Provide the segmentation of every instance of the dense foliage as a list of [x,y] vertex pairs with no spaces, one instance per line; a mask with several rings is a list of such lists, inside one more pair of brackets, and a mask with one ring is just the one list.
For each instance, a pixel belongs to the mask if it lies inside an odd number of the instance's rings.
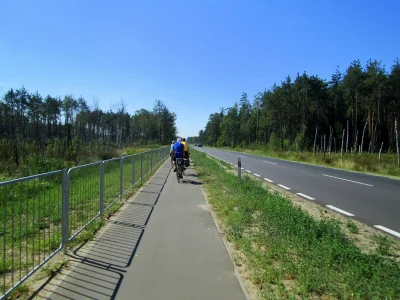
[[234,103],[232,107],[223,109],[218,112],[211,114],[204,130],[199,131],[199,137],[193,137],[189,139],[214,146],[247,147],[256,144],[268,145],[271,150],[307,150],[320,149],[328,151],[339,151],[343,140],[344,152],[374,152],[382,149],[389,152],[396,152],[395,118],[400,119],[400,62],[397,58],[389,73],[377,60],[370,60],[363,69],[359,60],[353,61],[344,74],[337,69],[328,82],[315,75],[298,74],[293,82],[289,76],[279,85],[274,84],[272,88],[259,93],[255,97],[253,103],[249,101],[247,93],[243,93],[239,102]]
[[62,98],[49,96],[43,97],[37,92],[32,94],[23,87],[17,90],[9,89],[0,100],[0,160],[3,166],[18,166],[24,164],[29,157],[36,157],[66,160],[76,162],[79,156],[84,157],[106,152],[110,149],[120,149],[124,147],[134,145],[145,146],[149,144],[168,144],[176,136],[175,113],[169,111],[167,107],[160,100],[156,100],[152,112],[142,108],[131,115],[127,112],[123,101],[115,109],[105,112],[100,109],[96,103],[91,109],[83,97],[75,98],[69,94]]

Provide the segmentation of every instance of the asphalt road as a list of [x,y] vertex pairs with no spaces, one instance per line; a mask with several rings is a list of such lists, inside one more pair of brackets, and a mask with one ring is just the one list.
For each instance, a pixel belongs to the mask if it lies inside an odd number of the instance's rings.
[[400,238],[400,180],[377,176],[293,162],[248,154],[229,151],[195,147],[196,149],[207,153],[237,166],[238,157],[241,157],[243,172],[247,172],[289,191],[298,194],[304,198],[318,203],[343,214]]

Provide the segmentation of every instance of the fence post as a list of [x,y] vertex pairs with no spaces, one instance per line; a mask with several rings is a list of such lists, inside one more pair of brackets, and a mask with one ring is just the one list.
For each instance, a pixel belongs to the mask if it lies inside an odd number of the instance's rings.
[[135,155],[133,155],[132,158],[132,186],[134,186],[135,182]]
[[142,181],[143,177],[143,153],[140,153],[140,171],[141,169],[140,174],[141,174],[140,177],[140,181]]
[[153,151],[151,151],[150,156],[150,169],[152,172],[153,168]]
[[149,170],[149,161],[148,156],[149,152],[146,152],[146,172],[147,170],[146,174],[148,174]]
[[69,236],[69,182],[69,178],[68,171],[67,169],[63,169],[62,174],[62,218],[61,222],[62,230],[62,243],[63,253],[66,254],[67,252],[67,248]]
[[120,200],[122,200],[123,188],[123,157],[121,157],[120,162]]
[[100,165],[100,204],[99,202],[100,214],[101,220],[103,220],[104,216],[104,161],[102,161]]
[[238,177],[240,180],[241,176],[241,159],[239,156],[238,161]]

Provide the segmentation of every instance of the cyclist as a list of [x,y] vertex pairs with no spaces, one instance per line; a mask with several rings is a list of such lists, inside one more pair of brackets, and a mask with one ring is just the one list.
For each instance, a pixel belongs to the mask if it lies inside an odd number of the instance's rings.
[[182,143],[184,146],[184,157],[185,159],[189,159],[189,148],[188,143],[187,143],[185,138],[182,139]]
[[174,171],[175,172],[177,171],[176,160],[176,158],[183,158],[184,145],[182,143],[181,137],[180,139],[179,137],[176,143],[174,143],[172,152],[173,152]]

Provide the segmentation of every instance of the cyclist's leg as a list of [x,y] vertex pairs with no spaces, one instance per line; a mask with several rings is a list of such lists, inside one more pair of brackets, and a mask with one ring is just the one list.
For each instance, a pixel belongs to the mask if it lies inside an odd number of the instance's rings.
[[175,172],[177,171],[176,162],[176,158],[174,155],[173,160],[174,173]]

